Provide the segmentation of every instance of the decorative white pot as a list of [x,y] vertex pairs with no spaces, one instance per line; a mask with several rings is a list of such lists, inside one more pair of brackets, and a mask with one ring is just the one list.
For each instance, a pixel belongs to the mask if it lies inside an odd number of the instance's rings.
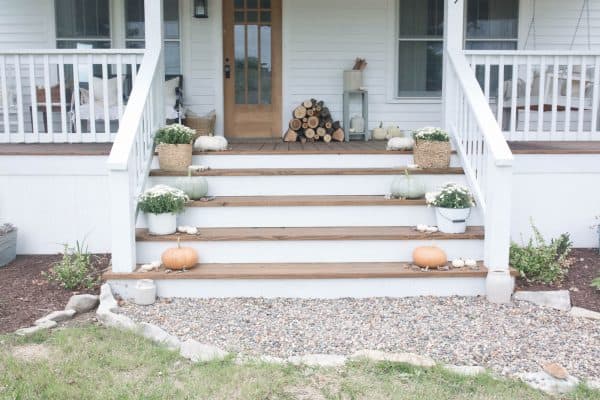
[[165,213],[163,214],[147,214],[148,227],[150,235],[168,235],[176,233],[177,229],[177,215],[173,213]]
[[467,221],[471,213],[471,208],[459,209],[453,209],[436,207],[436,220],[440,232],[454,234],[464,233],[466,231]]
[[154,304],[156,300],[157,289],[155,284],[153,280],[146,279],[140,280],[136,283],[135,290],[134,300],[136,305],[146,306]]
[[492,303],[501,304],[505,304],[510,303],[512,294],[514,290],[514,281],[508,270],[501,270],[499,271],[489,271],[486,280],[486,292],[488,301]]

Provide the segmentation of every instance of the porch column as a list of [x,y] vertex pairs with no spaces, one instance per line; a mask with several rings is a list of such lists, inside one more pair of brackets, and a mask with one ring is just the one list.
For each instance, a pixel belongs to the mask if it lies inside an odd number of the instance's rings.
[[[156,72],[156,78],[161,82],[160,87],[164,87],[165,75],[164,48],[164,33],[163,0],[145,0],[145,44],[146,52],[155,51],[160,52],[160,58]],[[159,114],[154,116],[158,122],[160,126],[165,125],[165,115],[164,96],[156,96],[153,100],[155,105],[155,113]]]
[[465,12],[465,0],[445,0],[444,37],[444,58],[442,98],[443,110],[442,114],[443,118],[442,122],[445,129],[449,129],[450,116],[457,112],[456,106],[456,102],[451,100],[456,99],[455,86],[455,82],[451,82],[448,77],[448,72],[451,68],[448,54],[462,52],[463,48],[465,26],[464,22]]

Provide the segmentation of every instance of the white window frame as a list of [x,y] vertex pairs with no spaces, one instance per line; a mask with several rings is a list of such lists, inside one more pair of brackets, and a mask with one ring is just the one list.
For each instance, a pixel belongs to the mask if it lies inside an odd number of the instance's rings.
[[52,4],[53,4],[53,22],[55,38],[54,43],[56,48],[58,48],[58,42],[75,42],[73,43],[82,42],[110,42],[110,47],[108,48],[113,48],[113,44],[115,43],[114,32],[113,25],[114,27],[114,18],[113,11],[115,10],[113,2],[115,0],[108,0],[109,12],[109,34],[107,38],[95,38],[77,37],[63,38],[58,36],[58,30],[56,18],[56,11],[57,7],[56,0],[54,0]]
[[[411,97],[398,95],[398,86],[399,52],[398,45],[400,41],[437,41],[437,39],[431,38],[416,39],[410,38],[400,38],[399,32],[400,26],[400,0],[388,0],[387,9],[388,9],[387,34],[388,39],[387,54],[391,55],[386,64],[386,71],[387,81],[394,83],[386,87],[387,103],[393,104],[396,103],[401,104],[405,103],[416,104],[441,104],[442,100],[442,96],[427,96]],[[474,42],[479,41],[490,42],[494,41],[503,42],[515,42],[518,48],[520,37],[520,30],[516,39],[471,39],[467,40],[466,31],[463,32],[463,48],[465,48],[467,42]],[[518,13],[517,12],[518,25],[520,28],[521,14],[521,7],[524,2],[519,0]],[[465,8],[464,25],[466,30],[467,18],[468,17]],[[444,38],[438,40],[443,43]]]

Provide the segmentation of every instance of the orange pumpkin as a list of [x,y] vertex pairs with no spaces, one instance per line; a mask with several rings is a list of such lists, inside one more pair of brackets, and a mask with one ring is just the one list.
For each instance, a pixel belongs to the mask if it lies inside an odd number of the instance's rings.
[[441,249],[437,247],[433,246],[423,246],[415,249],[413,253],[413,263],[418,266],[424,268],[438,268],[446,265],[448,261],[446,253]]
[[161,258],[163,264],[166,269],[174,270],[178,270],[191,269],[197,264],[199,259],[197,251],[195,249],[187,247],[181,247],[180,241],[178,238],[178,246],[175,248],[171,248],[164,251]]

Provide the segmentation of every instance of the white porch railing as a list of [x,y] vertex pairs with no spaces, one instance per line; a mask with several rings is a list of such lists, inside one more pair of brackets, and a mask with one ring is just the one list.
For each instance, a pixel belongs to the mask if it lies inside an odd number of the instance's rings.
[[466,59],[461,53],[445,53],[449,59],[446,64],[447,68],[446,91],[444,95],[446,126],[451,136],[470,186],[483,213],[485,225],[485,240],[484,263],[492,271],[508,271],[509,265],[511,199],[513,156],[494,116],[490,108],[486,106],[486,99]]
[[564,51],[522,51],[465,51],[467,58],[485,94],[485,100],[492,108],[507,140],[558,140],[567,141],[600,140],[599,110],[600,102],[600,52]]
[[146,44],[147,48],[113,146],[108,160],[111,216],[112,272],[132,272],[136,264],[136,250],[135,233],[138,203],[138,198],[145,187],[154,153],[154,133],[165,123],[164,92],[164,64],[162,44],[162,0],[146,3],[145,11],[146,29]]
[[143,54],[143,50],[119,49],[99,49],[81,50],[58,49],[46,50],[0,51],[0,143],[19,143],[110,142],[114,140]]

